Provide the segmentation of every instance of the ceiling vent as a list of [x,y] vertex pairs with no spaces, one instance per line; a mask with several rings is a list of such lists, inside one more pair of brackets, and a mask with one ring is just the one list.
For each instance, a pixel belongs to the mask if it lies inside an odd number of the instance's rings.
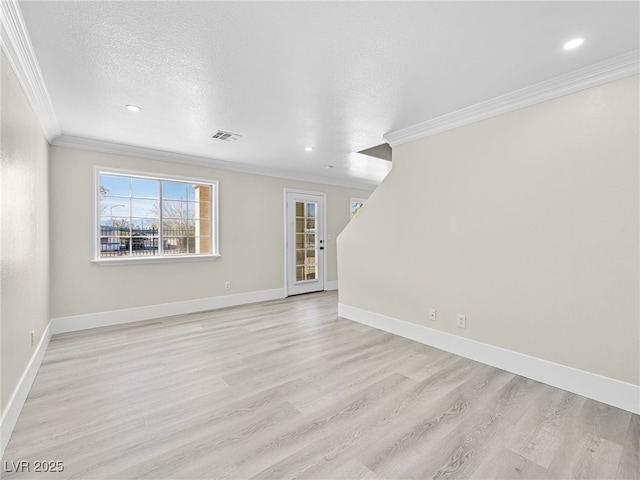
[[241,137],[241,135],[228,132],[220,130],[218,130],[214,135],[213,133],[212,138],[224,141],[229,141],[236,140]]

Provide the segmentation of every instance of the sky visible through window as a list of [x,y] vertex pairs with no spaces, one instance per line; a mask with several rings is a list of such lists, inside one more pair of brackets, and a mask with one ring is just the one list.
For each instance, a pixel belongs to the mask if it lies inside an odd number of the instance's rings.
[[[162,184],[162,200],[185,201],[191,202],[195,200],[195,186],[187,183],[165,181],[161,182],[157,180],[119,176],[100,175],[101,191],[101,215],[111,217],[132,217],[142,218],[149,217],[158,218],[158,209],[160,194],[160,183]],[[183,208],[188,208],[186,203]]]
[[353,218],[358,212],[363,205],[365,201],[352,199],[350,202],[350,206],[351,218]]
[[114,174],[104,172],[99,175],[100,184],[99,199],[99,223],[97,227],[100,235],[99,256],[201,254],[210,254],[213,250],[212,198],[214,185],[206,182],[197,182]]

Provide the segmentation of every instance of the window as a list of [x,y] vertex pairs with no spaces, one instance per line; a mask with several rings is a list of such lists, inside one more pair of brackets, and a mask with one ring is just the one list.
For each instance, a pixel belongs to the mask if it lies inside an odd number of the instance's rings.
[[364,205],[365,199],[357,198],[353,198],[353,196],[350,200],[350,218],[353,218],[358,212],[363,205]]
[[184,258],[211,257],[217,255],[217,182],[178,178],[168,178],[114,171],[97,170],[98,184],[97,200],[98,210],[96,260],[114,260]]

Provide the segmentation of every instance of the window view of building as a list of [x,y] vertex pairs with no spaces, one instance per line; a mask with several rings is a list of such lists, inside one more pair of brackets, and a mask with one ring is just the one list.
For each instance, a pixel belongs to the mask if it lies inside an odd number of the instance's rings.
[[110,172],[99,172],[99,191],[98,258],[113,257],[197,255],[210,255],[215,253],[213,206],[215,183],[199,183],[169,178],[158,178]]

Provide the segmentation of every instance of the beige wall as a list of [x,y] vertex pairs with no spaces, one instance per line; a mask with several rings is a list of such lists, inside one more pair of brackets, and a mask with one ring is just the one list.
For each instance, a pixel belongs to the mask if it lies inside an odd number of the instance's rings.
[[[1,310],[0,316],[1,372],[1,410],[3,414],[11,397],[37,346],[49,320],[48,166],[48,145],[37,120],[7,59],[2,52],[1,69],[1,174],[0,232]],[[31,346],[31,331],[35,331],[35,347]]]
[[[349,220],[349,196],[368,196],[370,192],[366,191],[163,162],[59,147],[50,147],[52,273],[51,278],[52,314],[54,318],[256,291],[284,288],[284,188],[294,188],[327,193],[327,232],[332,238],[327,244],[328,263],[327,280],[337,280],[335,239]],[[104,266],[93,263],[93,230],[94,166],[118,168],[147,172],[219,180],[220,230],[220,258],[215,261],[142,265]],[[232,290],[224,291],[225,281],[231,281]]]
[[[639,78],[634,76],[393,148],[394,168],[338,239],[340,296],[342,303],[633,384],[640,385],[639,269]],[[467,328],[463,331],[455,326],[456,313],[467,314]],[[427,321],[428,308],[437,308],[438,321]]]

